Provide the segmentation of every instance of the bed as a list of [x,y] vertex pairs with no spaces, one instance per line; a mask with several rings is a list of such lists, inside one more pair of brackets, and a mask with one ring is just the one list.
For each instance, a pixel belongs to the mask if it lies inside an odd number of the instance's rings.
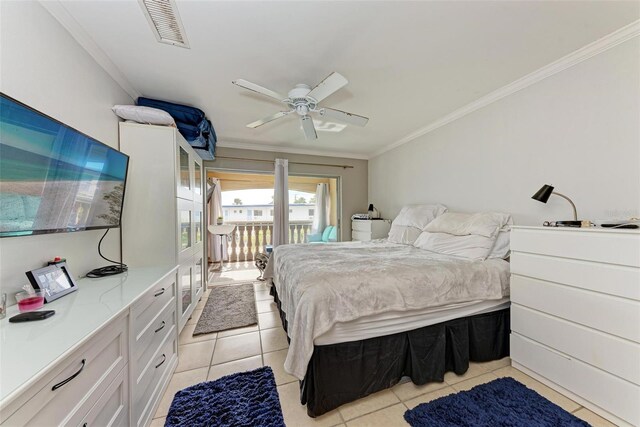
[[266,273],[272,280],[271,292],[279,308],[282,322],[291,343],[284,369],[301,380],[301,403],[307,405],[307,412],[313,418],[341,405],[394,385],[405,375],[417,384],[443,380],[445,371],[466,372],[470,360],[479,362],[499,359],[508,355],[509,317],[509,264],[503,258],[474,261],[456,256],[439,254],[408,245],[379,240],[370,242],[354,242],[325,245],[287,245],[276,248]]
[[307,413],[314,418],[343,404],[395,385],[405,376],[418,385],[434,381],[442,382],[447,371],[463,374],[471,361],[481,362],[499,359],[509,354],[509,265],[508,261],[510,215],[494,212],[469,214],[448,212],[444,205],[405,205],[394,220],[387,238],[368,242],[335,243],[321,246],[308,244],[280,246],[273,251],[264,275],[272,281],[271,292],[277,304],[290,344],[284,365],[285,371],[301,380],[301,403],[307,405]]

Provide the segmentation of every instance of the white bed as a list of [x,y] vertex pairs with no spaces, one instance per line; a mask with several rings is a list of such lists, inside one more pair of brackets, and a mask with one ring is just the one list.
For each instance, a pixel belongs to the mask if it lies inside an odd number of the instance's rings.
[[438,254],[412,246],[380,241],[321,245],[287,245],[275,248],[264,277],[272,278],[288,324],[288,332],[291,342],[285,365],[286,371],[303,380],[315,345],[333,344],[354,341],[406,331],[461,317],[502,309],[508,306],[509,284],[509,263],[501,259],[474,261],[455,256]]

